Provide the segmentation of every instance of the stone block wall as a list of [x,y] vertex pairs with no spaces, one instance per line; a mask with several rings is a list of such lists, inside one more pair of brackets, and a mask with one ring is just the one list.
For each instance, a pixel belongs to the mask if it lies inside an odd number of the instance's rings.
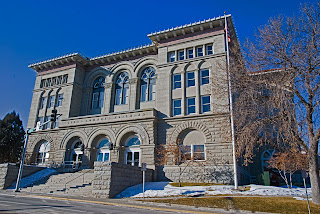
[[[18,165],[10,163],[6,163],[4,164],[0,164],[0,187],[1,189],[5,189],[11,186],[17,179],[18,174],[20,165]],[[43,169],[45,169],[45,167],[32,166],[28,165],[25,165],[24,164],[22,177],[25,177],[30,175]]]
[[[94,162],[94,178],[93,182],[92,191],[93,195],[97,197],[109,198],[113,198],[127,188],[138,184],[142,183],[142,174],[141,167],[132,166],[120,163],[110,162]],[[148,168],[145,175],[146,182],[152,181],[153,173],[154,171]]]

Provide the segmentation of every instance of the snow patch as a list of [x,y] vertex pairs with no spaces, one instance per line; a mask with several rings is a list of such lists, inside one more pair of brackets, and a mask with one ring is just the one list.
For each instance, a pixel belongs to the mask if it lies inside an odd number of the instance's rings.
[[[26,177],[22,178],[20,184],[20,188],[25,188],[34,183],[57,172],[55,169],[47,168],[46,168],[31,175]],[[7,188],[10,189],[15,189],[16,185],[16,182],[14,182],[11,187]]]
[[[169,182],[147,182],[145,185],[145,197],[166,197],[182,195],[189,196],[195,196],[204,194],[209,195],[250,195],[273,196],[305,196],[305,188],[296,187],[289,189],[286,187],[264,186],[262,185],[249,185],[251,190],[245,191],[240,191],[234,190],[234,186],[230,185],[224,185],[202,186],[197,186],[175,187],[170,185]],[[143,197],[142,188],[142,184],[139,184],[128,188],[116,196],[116,198],[120,198],[131,197],[135,198],[138,197]],[[308,195],[311,195],[311,188],[308,188]]]

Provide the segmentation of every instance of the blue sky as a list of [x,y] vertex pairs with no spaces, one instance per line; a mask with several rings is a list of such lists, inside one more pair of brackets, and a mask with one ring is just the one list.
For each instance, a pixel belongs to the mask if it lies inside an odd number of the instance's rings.
[[0,108],[0,116],[1,120],[8,112],[15,110],[19,114],[26,128],[36,74],[36,72],[28,68],[28,64],[42,60],[78,51],[89,57],[93,57],[115,51],[150,43],[147,34],[157,31],[223,15],[224,11],[233,16],[237,30],[240,42],[251,37],[259,26],[266,24],[269,18],[281,14],[290,16],[294,14],[298,15],[300,4],[306,2],[312,3],[316,1],[292,0],[277,1],[273,0],[265,1],[248,0],[238,1],[234,0],[224,1],[202,0],[193,1],[189,0],[153,1],[100,1],[94,0],[86,1],[80,0],[30,1],[10,1],[0,0]]

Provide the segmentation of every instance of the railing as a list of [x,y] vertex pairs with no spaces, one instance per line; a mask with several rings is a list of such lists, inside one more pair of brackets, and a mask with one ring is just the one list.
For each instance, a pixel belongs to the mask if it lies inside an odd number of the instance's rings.
[[80,175],[73,179],[65,183],[65,194],[67,191],[67,184],[68,184],[73,181],[74,181],[82,176],[83,180],[83,185],[84,183],[84,177],[87,173],[95,171],[93,170],[95,169],[90,169],[92,170],[89,170],[84,173],[81,174],[83,175]]
[[79,168],[81,165],[82,161],[65,161],[62,163],[62,167],[65,168],[79,169]]

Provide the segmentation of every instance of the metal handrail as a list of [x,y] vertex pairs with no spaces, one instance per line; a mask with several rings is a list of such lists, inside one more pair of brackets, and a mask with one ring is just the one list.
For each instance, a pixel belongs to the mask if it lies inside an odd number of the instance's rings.
[[65,194],[67,190],[67,184],[77,179],[82,176],[83,176],[83,184],[84,182],[84,175],[90,172],[94,171],[94,169],[90,169],[92,170],[89,170],[81,175],[80,175],[73,179],[65,183]]

